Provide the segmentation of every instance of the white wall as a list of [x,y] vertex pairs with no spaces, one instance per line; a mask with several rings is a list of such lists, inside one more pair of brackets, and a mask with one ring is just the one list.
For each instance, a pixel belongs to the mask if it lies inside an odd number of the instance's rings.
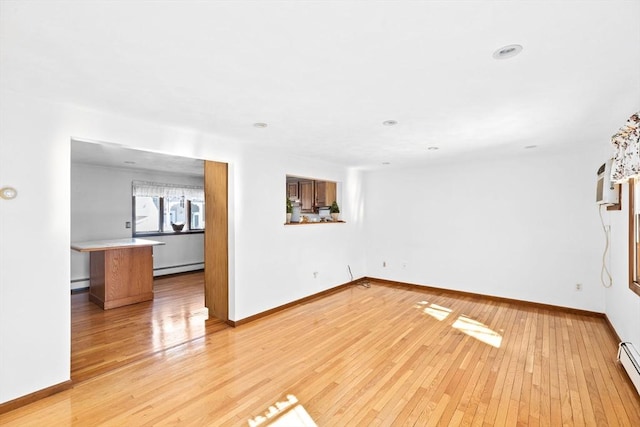
[[[240,319],[349,281],[347,265],[351,265],[355,278],[364,276],[364,253],[361,243],[361,221],[356,215],[362,203],[362,194],[359,174],[334,165],[326,164],[302,158],[293,158],[284,162],[280,160],[281,154],[265,154],[259,156],[245,157],[243,164],[247,172],[238,178],[236,206],[252,205],[256,208],[239,210],[235,218],[236,248],[242,248],[245,256],[236,256],[236,283],[243,283],[249,286],[237,286],[235,319]],[[347,224],[283,225],[285,221],[285,187],[287,174],[303,176],[338,182],[338,201],[341,207],[341,217]],[[273,199],[281,202],[274,206]]]
[[[601,312],[605,311],[604,290],[599,281],[599,267],[603,241],[595,198],[596,169],[604,160],[601,149],[586,146],[580,151],[547,153],[544,148],[525,150],[520,154],[479,162],[466,161],[461,163],[441,164],[414,170],[389,170],[368,173],[365,178],[365,208],[367,275],[379,278]],[[582,284],[583,291],[574,290],[577,283]]]
[[[71,242],[132,237],[132,230],[125,227],[125,223],[132,220],[131,182],[136,180],[165,183],[203,186],[203,177],[198,177],[164,173],[72,163],[71,168]],[[204,235],[184,233],[150,237],[151,240],[163,241],[166,245],[153,247],[155,276],[204,268]],[[71,251],[71,288],[75,289],[89,286],[89,254]]]
[[[361,226],[357,217],[348,212],[359,212],[362,192],[358,174],[345,168],[290,156],[245,148],[220,137],[28,98],[9,90],[0,92],[0,183],[18,188],[18,199],[0,202],[0,403],[68,380],[70,355],[70,306],[69,302],[71,221],[70,206],[70,138],[120,143],[124,146],[229,163],[229,256],[230,320],[237,320],[334,286],[347,281],[346,266],[349,262],[355,272],[364,273],[364,258],[358,243]],[[284,204],[286,174],[317,177],[340,182],[343,189],[341,196],[347,224],[286,227]],[[319,271],[319,278],[313,279],[312,271]]]

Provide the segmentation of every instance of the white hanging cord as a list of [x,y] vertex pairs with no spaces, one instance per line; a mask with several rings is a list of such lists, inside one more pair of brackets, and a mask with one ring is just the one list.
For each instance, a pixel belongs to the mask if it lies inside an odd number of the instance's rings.
[[[600,278],[602,285],[606,288],[610,288],[612,285],[612,277],[610,272],[606,264],[606,258],[609,250],[610,244],[610,230],[608,230],[604,222],[602,214],[602,209],[603,205],[599,205],[599,214],[601,222],[602,227],[605,235],[605,247],[602,258],[602,266],[601,271]],[[608,281],[608,285],[605,279],[605,274]]]

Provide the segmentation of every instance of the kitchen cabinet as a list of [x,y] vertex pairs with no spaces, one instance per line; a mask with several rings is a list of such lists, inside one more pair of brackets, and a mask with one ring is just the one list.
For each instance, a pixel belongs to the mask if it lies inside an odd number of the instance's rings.
[[298,182],[294,182],[290,183],[287,183],[287,197],[291,199],[298,199]]
[[153,299],[153,246],[166,244],[164,242],[133,238],[72,243],[71,248],[79,252],[90,252],[90,277],[89,300],[106,310]]
[[312,213],[314,210],[315,192],[315,188],[314,181],[299,181],[298,185],[299,197],[301,205],[301,213]]
[[316,192],[315,197],[315,207],[326,207],[331,205],[336,199],[336,182],[320,181],[315,181],[315,188]]
[[320,209],[329,207],[333,202],[337,200],[337,182],[316,180],[310,178],[293,176],[287,175],[286,180],[286,197],[293,202],[295,207],[299,206],[301,214],[318,214]]

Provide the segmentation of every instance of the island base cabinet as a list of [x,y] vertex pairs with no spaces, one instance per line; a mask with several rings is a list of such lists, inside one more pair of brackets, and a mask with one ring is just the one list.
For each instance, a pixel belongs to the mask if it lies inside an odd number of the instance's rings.
[[90,282],[89,299],[105,310],[153,299],[153,254],[151,246],[117,249],[90,252]]

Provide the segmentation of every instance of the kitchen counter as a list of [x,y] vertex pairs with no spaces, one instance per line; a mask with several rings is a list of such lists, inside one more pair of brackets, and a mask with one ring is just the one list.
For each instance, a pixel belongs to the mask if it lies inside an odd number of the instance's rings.
[[81,252],[90,252],[90,278],[89,299],[105,310],[153,299],[153,246],[164,245],[164,242],[134,238],[128,238],[71,243],[71,249]]
[[330,224],[347,223],[344,221],[340,220],[338,221],[329,221],[321,222],[323,221],[313,222],[297,222],[285,223],[284,225],[288,226],[295,225],[313,225],[326,224]]

